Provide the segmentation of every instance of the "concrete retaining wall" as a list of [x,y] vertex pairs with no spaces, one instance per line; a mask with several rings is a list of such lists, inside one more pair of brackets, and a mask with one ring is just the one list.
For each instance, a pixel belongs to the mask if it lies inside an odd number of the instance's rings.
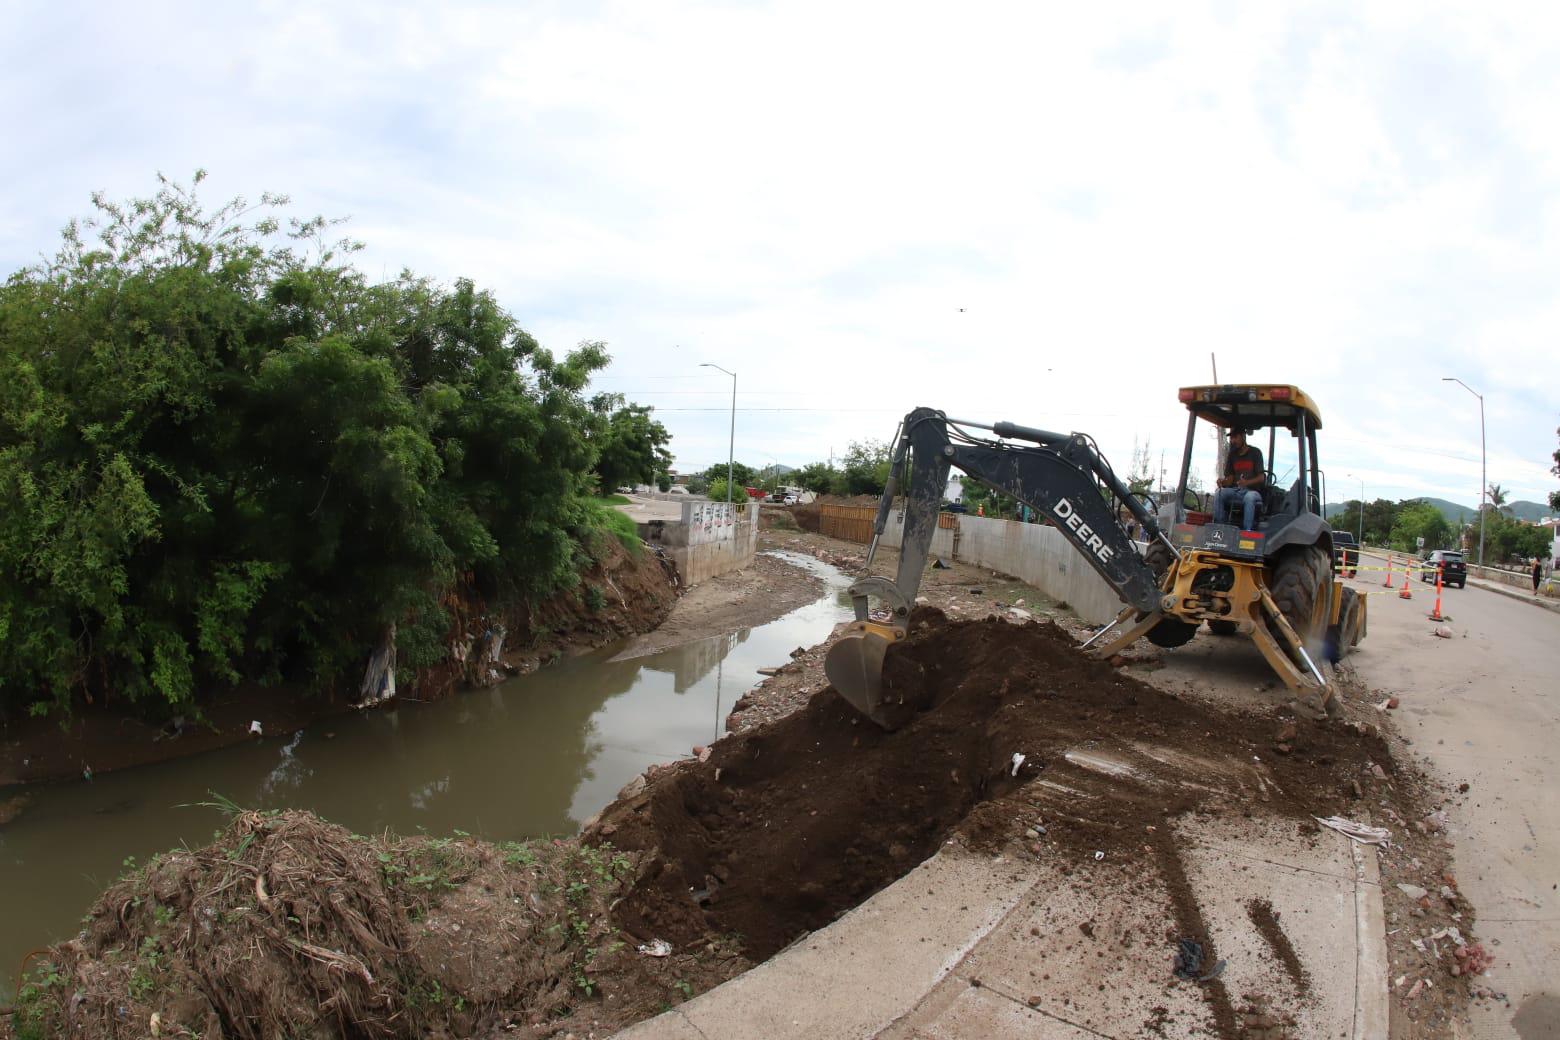
[[[961,515],[958,531],[938,528],[932,540],[932,553],[1014,576],[1056,600],[1064,601],[1083,619],[1094,624],[1104,624],[1116,616],[1124,605],[1112,589],[1085,561],[1060,532],[1046,524],[1031,524]],[[902,513],[891,514],[882,544],[899,547],[902,528]]]
[[685,586],[695,584],[744,565],[756,552],[759,507],[757,503],[717,503],[701,500],[683,500],[679,521],[648,520],[638,523],[640,537],[649,543],[662,546],[673,557]]

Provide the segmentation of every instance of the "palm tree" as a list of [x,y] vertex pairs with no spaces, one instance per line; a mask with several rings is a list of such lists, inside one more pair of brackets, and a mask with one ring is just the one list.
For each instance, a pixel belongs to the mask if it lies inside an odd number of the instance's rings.
[[1505,505],[1507,493],[1499,484],[1491,484],[1488,489],[1488,496],[1491,507],[1503,513],[1509,513],[1510,511]]

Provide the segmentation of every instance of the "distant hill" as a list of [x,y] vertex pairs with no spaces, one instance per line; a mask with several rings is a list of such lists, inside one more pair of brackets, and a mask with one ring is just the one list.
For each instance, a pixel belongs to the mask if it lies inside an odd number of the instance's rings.
[[1556,511],[1549,508],[1546,504],[1529,501],[1517,501],[1519,502],[1508,503],[1507,507],[1515,518],[1529,522],[1536,522],[1544,518],[1556,515]]
[[[1517,519],[1529,522],[1536,522],[1545,517],[1555,515],[1555,511],[1544,504],[1530,501],[1518,501],[1506,505],[1502,508]],[[1425,501],[1439,509],[1450,523],[1470,522],[1478,517],[1476,508],[1433,497],[1425,497]],[[1344,511],[1345,507],[1342,503],[1333,502],[1328,504],[1325,515],[1330,519]]]
[[[1472,507],[1465,506],[1443,499],[1425,496],[1423,500],[1439,509],[1449,522],[1454,523],[1471,521],[1477,517],[1477,510]],[[1345,507],[1342,503],[1332,502],[1327,505],[1326,514],[1329,519],[1344,511]]]

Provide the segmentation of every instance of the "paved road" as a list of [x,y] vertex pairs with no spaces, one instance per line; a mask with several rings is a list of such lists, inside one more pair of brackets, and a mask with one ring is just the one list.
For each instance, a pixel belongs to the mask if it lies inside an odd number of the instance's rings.
[[[1494,1005],[1474,1010],[1474,1037],[1560,1037],[1560,829],[1560,803],[1555,786],[1560,777],[1560,615],[1534,604],[1471,586],[1443,591],[1442,613],[1450,616],[1454,639],[1435,638],[1426,616],[1434,602],[1434,590],[1418,586],[1411,601],[1393,595],[1371,595],[1368,637],[1354,661],[1359,674],[1373,688],[1401,692],[1400,726],[1442,780],[1472,785],[1466,802],[1452,812],[1459,887],[1477,909],[1479,935],[1499,943],[1491,985],[1510,994],[1512,1011]],[[1355,584],[1362,590],[1382,593],[1379,577]]]
[[[628,494],[629,504],[616,507],[638,522],[657,519],[669,521],[676,521],[680,519],[683,500],[652,499]],[[697,501],[706,501],[700,497]]]

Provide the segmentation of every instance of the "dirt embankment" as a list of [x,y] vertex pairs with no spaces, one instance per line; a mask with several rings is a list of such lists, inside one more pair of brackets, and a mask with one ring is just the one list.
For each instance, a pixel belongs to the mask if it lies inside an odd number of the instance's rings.
[[613,659],[627,660],[652,654],[671,647],[763,624],[811,602],[823,594],[824,582],[818,577],[770,552],[758,552],[747,565],[689,588],[659,625],[632,640]]
[[[463,686],[490,684],[509,674],[528,671],[562,655],[591,649],[625,636],[654,629],[670,611],[679,593],[670,570],[650,550],[631,554],[614,538],[606,537],[598,550],[599,559],[582,576],[581,583],[531,608],[521,605],[505,612],[490,611],[473,596],[451,596],[446,605],[456,620],[447,638],[450,655],[444,663],[420,671],[398,691],[403,698],[435,699]],[[0,722],[0,786],[69,778],[199,753],[245,741],[254,720],[268,733],[286,732],[350,709],[356,689],[318,690],[297,683],[266,687],[249,682],[214,692],[182,727],[146,721],[133,705],[112,702],[78,707],[64,728],[54,719],[21,717]],[[503,627],[502,651],[494,659],[492,634]]]
[[[263,1025],[370,1036],[470,1035],[503,1029],[520,1036],[607,1033],[729,978],[893,882],[948,840],[1066,864],[1101,854],[1117,865],[1149,864],[1171,883],[1176,935],[1201,936],[1210,962],[1218,956],[1184,880],[1170,826],[1182,813],[1260,815],[1290,820],[1301,833],[1318,833],[1313,818],[1356,808],[1362,776],[1370,799],[1409,813],[1388,746],[1365,728],[1286,721],[1182,699],[1079,653],[1070,635],[1051,623],[950,619],[924,607],[885,663],[885,691],[915,709],[911,723],[890,734],[861,719],[831,691],[820,692],[788,716],[717,742],[708,758],[657,768],[630,784],[578,840],[496,848],[468,839],[373,840],[351,836],[300,815],[242,816],[212,849],[172,854],[109,891],[94,909],[83,936],[36,961],[23,1013],[86,1038],[144,1035],[154,1013],[162,1024],[260,1037]],[[1099,778],[1075,759],[1079,748],[1142,760],[1144,747],[1171,750],[1152,761],[1161,779],[1082,809],[1045,799],[1047,790],[1087,788]],[[1204,988],[1225,1036],[1238,1034],[1235,1005],[1217,984]]]

